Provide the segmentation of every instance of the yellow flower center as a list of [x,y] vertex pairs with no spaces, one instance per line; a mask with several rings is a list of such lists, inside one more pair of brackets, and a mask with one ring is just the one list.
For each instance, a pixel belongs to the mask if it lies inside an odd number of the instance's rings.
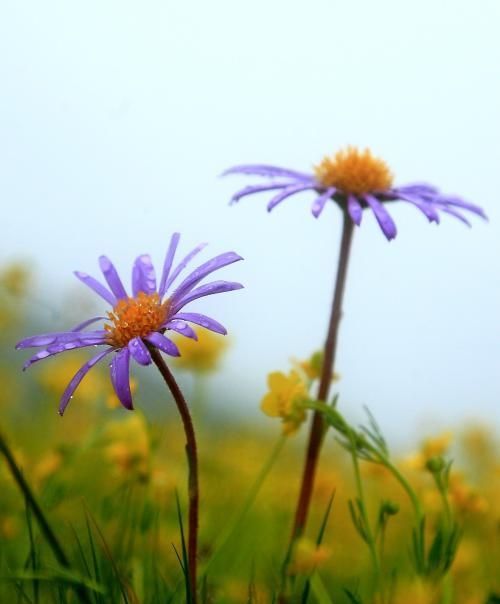
[[129,341],[136,337],[144,337],[155,331],[159,331],[167,318],[168,310],[168,301],[162,304],[157,293],[148,295],[140,291],[136,298],[120,299],[117,303],[112,312],[107,312],[111,325],[104,325],[104,329],[108,331],[108,342],[112,345],[118,347],[123,347],[127,345]]
[[338,152],[333,156],[325,157],[314,169],[317,180],[325,187],[334,187],[347,194],[361,195],[385,190],[391,187],[393,180],[392,175],[387,165],[383,160],[373,157],[369,150],[360,151],[354,147],[349,147]]

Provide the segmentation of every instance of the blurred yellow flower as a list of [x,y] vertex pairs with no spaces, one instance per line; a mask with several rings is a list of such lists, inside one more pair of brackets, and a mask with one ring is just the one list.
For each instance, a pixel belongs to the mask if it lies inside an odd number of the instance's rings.
[[324,565],[331,555],[331,550],[327,546],[319,545],[307,538],[302,538],[297,541],[294,550],[293,561],[290,568],[290,574],[310,573],[320,566]]
[[[56,365],[47,364],[41,366],[38,374],[38,380],[41,386],[46,389],[49,393],[58,396],[66,389],[68,383],[82,365],[87,359],[81,355],[62,356]],[[86,377],[82,382],[78,390],[78,399],[85,402],[92,402],[97,400],[106,391],[108,382],[100,371],[94,371],[88,373]]]
[[211,373],[218,369],[222,357],[228,346],[228,340],[223,336],[202,328],[197,328],[198,341],[180,336],[175,338],[175,342],[179,349],[181,356],[174,359],[174,361],[179,368],[199,373]]
[[439,435],[425,439],[422,443],[418,452],[408,455],[403,461],[403,465],[408,469],[419,470],[423,470],[426,468],[426,464],[431,458],[443,456],[449,449],[453,436],[451,432],[447,431]]
[[7,516],[0,519],[0,535],[2,539],[9,540],[13,539],[19,535],[20,531],[20,523],[18,519],[11,516]]
[[150,442],[147,425],[143,415],[140,412],[136,411],[124,419],[116,421],[111,421],[106,428],[105,433],[105,439],[110,442],[105,448],[105,455],[117,468],[119,472],[128,475],[132,472],[141,478],[148,476],[149,472],[150,450]]
[[57,471],[61,465],[62,461],[62,456],[60,452],[52,450],[43,455],[36,463],[33,469],[33,479],[36,485],[38,486]]
[[488,511],[489,505],[486,499],[482,496],[476,490],[466,483],[463,475],[459,472],[452,472],[449,481],[449,494],[452,502],[459,512],[464,513],[470,513],[481,514]]
[[[323,351],[316,351],[306,360],[301,361],[299,360],[292,361],[298,370],[302,371],[309,380],[313,381],[317,379],[320,379],[323,365],[323,358],[324,356]],[[337,381],[340,379],[340,375],[335,372],[332,377],[332,381]]]
[[427,460],[433,457],[443,456],[449,449],[453,435],[451,431],[446,431],[437,436],[425,439],[421,446],[421,451],[426,460]]
[[16,297],[20,297],[26,294],[30,280],[30,274],[27,266],[20,262],[13,262],[5,267],[0,273],[0,286],[12,296]]
[[297,431],[300,426],[306,419],[306,412],[302,404],[308,397],[307,387],[297,372],[292,371],[287,375],[281,372],[273,372],[268,375],[268,383],[269,391],[263,398],[261,402],[261,410],[267,415],[271,417],[280,417],[283,422],[283,433],[289,435]]

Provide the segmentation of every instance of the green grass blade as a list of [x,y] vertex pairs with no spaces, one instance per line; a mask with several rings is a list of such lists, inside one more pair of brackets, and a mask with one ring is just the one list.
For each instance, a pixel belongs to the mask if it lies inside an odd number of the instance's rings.
[[[176,498],[176,503],[178,522],[181,539],[182,562],[181,567],[182,568],[185,581],[186,593],[186,603],[191,604],[192,600],[191,585],[189,573],[189,568],[187,548],[186,546],[184,529],[180,502],[178,492],[175,492]],[[178,558],[180,559],[176,549],[175,550]]]

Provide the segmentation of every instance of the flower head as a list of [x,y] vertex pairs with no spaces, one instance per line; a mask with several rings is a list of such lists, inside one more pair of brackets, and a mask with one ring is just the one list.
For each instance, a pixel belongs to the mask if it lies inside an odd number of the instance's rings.
[[271,417],[281,417],[283,424],[283,434],[290,435],[297,431],[300,426],[306,419],[306,412],[302,404],[308,397],[307,386],[296,371],[292,371],[287,375],[281,372],[274,372],[269,374],[268,379],[268,383],[269,391],[263,398],[261,402],[261,408],[264,413]]
[[[81,272],[74,272],[77,277],[111,306],[112,310],[107,312],[107,317],[100,316],[89,319],[70,330],[34,336],[25,339],[16,344],[18,349],[37,347],[42,348],[24,364],[24,369],[41,360],[69,350],[92,346],[104,346],[103,350],[86,362],[73,376],[61,398],[59,411],[62,415],[76,389],[88,371],[106,356],[111,354],[110,377],[116,394],[123,406],[129,409],[133,409],[129,375],[130,357],[141,365],[148,365],[153,362],[148,348],[153,347],[171,356],[179,356],[179,350],[175,344],[166,334],[171,331],[196,340],[197,336],[189,323],[200,325],[219,334],[227,334],[226,329],[218,322],[203,314],[183,311],[184,307],[194,300],[210,295],[239,289],[244,287],[238,283],[219,280],[199,285],[202,280],[215,271],[243,258],[232,251],[217,256],[202,264],[181,281],[171,294],[167,294],[178,277],[192,259],[204,248],[205,244],[200,245],[193,250],[174,268],[173,263],[180,237],[176,232],[172,237],[166,255],[160,280],[157,285],[155,270],[149,255],[141,255],[135,261],[132,272],[132,296],[128,295],[114,266],[106,256],[101,256],[99,262],[107,287],[93,277]],[[87,330],[88,326],[101,321],[105,322],[103,329]]]
[[245,187],[232,196],[231,203],[235,203],[246,196],[265,191],[277,191],[266,207],[270,211],[288,197],[306,191],[312,191],[316,193],[311,209],[314,216],[319,217],[328,201],[333,201],[346,211],[354,223],[360,226],[364,209],[371,209],[385,236],[390,240],[396,236],[397,232],[396,226],[385,205],[398,200],[409,203],[421,211],[429,221],[439,223],[440,219],[439,211],[451,215],[470,226],[469,220],[461,213],[466,210],[486,219],[486,215],[481,208],[453,195],[444,195],[434,186],[423,183],[409,184],[397,187],[393,186],[393,176],[385,162],[373,156],[369,150],[361,151],[354,147],[348,147],[329,157],[325,157],[314,169],[313,174],[267,165],[241,165],[230,168],[224,174],[244,174],[262,176],[271,180],[269,182]]

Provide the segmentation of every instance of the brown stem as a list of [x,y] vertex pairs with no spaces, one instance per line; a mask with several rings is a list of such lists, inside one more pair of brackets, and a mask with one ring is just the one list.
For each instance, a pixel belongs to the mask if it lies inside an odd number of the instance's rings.
[[157,348],[149,347],[150,353],[153,360],[160,372],[174,398],[183,423],[186,439],[186,451],[189,471],[188,484],[189,509],[188,516],[188,566],[191,597],[191,604],[196,604],[197,596],[196,586],[197,582],[197,552],[198,530],[199,500],[198,470],[197,447],[193,424],[187,403],[174,377]]
[[[327,402],[334,369],[338,330],[342,313],[342,303],[343,299],[354,225],[348,214],[344,211],[344,217],[342,235],[335,287],[331,312],[324,352],[322,370],[317,398],[321,401]],[[307,519],[314,483],[315,476],[324,430],[324,421],[320,412],[316,410],[313,417],[307,449],[304,468],[292,535],[292,542],[303,534]]]

